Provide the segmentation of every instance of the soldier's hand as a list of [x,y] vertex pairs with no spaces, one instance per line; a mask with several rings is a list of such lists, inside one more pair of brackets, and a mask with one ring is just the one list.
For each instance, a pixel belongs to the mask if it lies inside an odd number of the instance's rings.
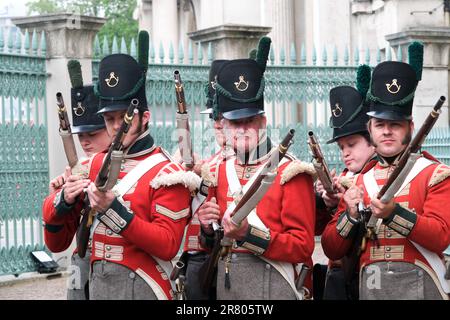
[[231,217],[229,212],[226,212],[222,220],[222,225],[224,229],[224,236],[234,239],[239,240],[243,240],[247,233],[248,227],[249,227],[247,218],[246,218],[238,225],[236,225],[233,221],[232,223]]
[[198,218],[200,222],[202,228],[204,232],[208,234],[212,234],[214,231],[212,227],[212,222],[217,222],[220,218],[220,209],[217,203],[216,204],[216,199],[213,197],[211,200],[202,204],[198,211]]
[[67,177],[63,188],[64,190],[64,200],[67,204],[71,205],[75,203],[76,199],[83,191],[83,189],[87,188],[91,181],[88,179],[84,179],[77,175],[72,175],[70,167],[66,167],[64,175]]
[[50,181],[49,186],[49,194],[51,194],[55,192],[63,186],[65,182],[64,175],[60,175]]
[[349,213],[352,218],[357,219],[359,215],[358,212],[357,207],[359,203],[363,203],[364,191],[362,187],[359,187],[355,185],[353,185],[346,191],[343,197],[345,202],[347,206],[347,209]]
[[380,219],[384,219],[390,216],[394,210],[395,208],[395,203],[396,203],[394,199],[391,199],[388,203],[384,203],[380,200],[375,197],[371,200],[371,204],[370,207],[373,215],[378,218]]
[[89,201],[92,209],[93,209],[97,212],[101,212],[102,213],[107,211],[111,205],[112,202],[114,201],[115,197],[114,193],[110,190],[106,191],[108,192],[103,192],[98,189],[95,185],[95,183],[91,182],[88,187],[87,189],[87,193],[89,197]]

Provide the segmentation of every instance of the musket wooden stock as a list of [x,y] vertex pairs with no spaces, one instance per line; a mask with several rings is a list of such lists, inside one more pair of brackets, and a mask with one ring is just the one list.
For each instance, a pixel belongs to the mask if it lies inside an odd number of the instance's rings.
[[181,78],[180,72],[175,69],[174,74],[175,89],[177,104],[177,126],[179,146],[180,153],[184,163],[186,167],[190,169],[194,167],[194,161],[193,157],[192,144],[190,135],[189,120],[185,98],[183,84]]
[[[116,181],[109,181],[112,176],[117,180],[118,172],[111,172],[111,156],[114,151],[121,151],[123,148],[123,142],[131,126],[132,121],[137,111],[138,103],[138,99],[133,99],[130,104],[124,117],[122,124],[109,148],[104,160],[101,168],[96,178],[95,183],[96,187],[101,191],[104,192],[108,191],[106,187],[114,185]],[[90,232],[90,228],[92,224],[92,219],[95,213],[90,207],[87,195],[86,193],[85,200],[84,213],[76,233],[77,247],[78,254],[82,259],[85,256],[89,240]]]
[[309,130],[308,134],[309,138],[308,144],[310,147],[314,159],[313,163],[315,168],[317,172],[318,178],[322,184],[324,188],[328,193],[332,194],[337,193],[333,185],[333,179],[330,172],[322,152],[319,144],[313,132]]
[[78,161],[77,151],[76,150],[74,141],[71,130],[70,123],[68,116],[67,111],[62,94],[59,91],[56,95],[56,102],[58,110],[58,115],[60,127],[59,131],[63,142],[63,145],[67,160],[70,167],[73,168],[77,165]]

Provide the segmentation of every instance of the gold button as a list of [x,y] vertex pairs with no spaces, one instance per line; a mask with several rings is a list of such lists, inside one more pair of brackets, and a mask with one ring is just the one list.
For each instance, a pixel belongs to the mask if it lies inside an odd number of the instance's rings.
[[106,258],[110,258],[112,256],[110,254],[106,254]]
[[387,252],[391,251],[391,247],[386,247],[386,251],[389,251]]
[[390,254],[386,254],[386,258],[390,258],[392,256]]
[[113,233],[111,230],[107,230],[107,235],[112,235]]
[[109,246],[106,246],[106,250],[108,251],[111,250],[111,246],[107,245]]
[[391,237],[392,235],[389,231],[386,235],[386,237]]

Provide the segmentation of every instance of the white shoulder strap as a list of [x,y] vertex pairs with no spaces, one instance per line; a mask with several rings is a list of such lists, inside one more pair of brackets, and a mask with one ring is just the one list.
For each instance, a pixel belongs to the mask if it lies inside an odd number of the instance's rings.
[[[396,196],[423,170],[427,167],[434,163],[433,162],[421,156],[415,163],[413,167],[410,172],[405,179],[405,180],[395,195]],[[380,189],[378,185],[374,176],[374,168],[373,168],[363,175],[363,180],[369,197],[372,197],[378,193]]]

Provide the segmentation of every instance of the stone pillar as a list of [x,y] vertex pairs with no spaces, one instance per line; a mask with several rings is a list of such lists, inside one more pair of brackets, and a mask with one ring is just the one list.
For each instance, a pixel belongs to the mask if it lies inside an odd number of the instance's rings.
[[421,125],[439,97],[442,95],[446,96],[447,100],[442,109],[442,113],[435,125],[437,127],[447,127],[450,123],[448,103],[450,87],[449,76],[449,72],[450,34],[450,27],[420,27],[418,28],[411,28],[402,32],[386,35],[386,39],[392,48],[396,49],[400,44],[404,51],[402,56],[407,57],[406,47],[413,41],[421,41],[424,45],[424,63],[422,76],[422,80],[419,82],[414,101],[413,117],[417,128]]
[[266,35],[270,32],[271,28],[269,27],[253,26],[232,24],[226,24],[189,33],[187,34],[193,41],[202,43],[204,52],[206,54],[206,49],[209,42],[212,42],[213,54],[214,59],[232,59],[247,58],[249,53],[252,49],[256,48],[261,37]]
[[[278,55],[282,47],[284,49],[287,57],[289,57],[291,46],[295,41],[296,33],[294,18],[295,9],[293,0],[270,0],[266,2],[265,11],[266,20],[265,25],[271,26],[272,29],[268,36],[272,38],[273,48]],[[297,52],[301,52],[299,47]],[[280,57],[276,57],[277,62]]]
[[[84,85],[92,83],[92,69],[93,43],[95,35],[107,19],[75,15],[68,13],[55,14],[18,18],[14,18],[13,23],[21,29],[36,30],[37,33],[45,32],[47,47],[47,55],[46,70],[49,75],[46,85],[48,141],[48,154],[50,179],[64,172],[67,161],[65,156],[62,142],[58,132],[59,126],[56,105],[56,92],[62,92],[68,111],[70,119],[72,114],[70,108],[71,98],[70,93],[71,85],[67,67],[68,60],[77,59],[81,62]],[[84,155],[76,137],[75,140],[79,157]],[[73,247],[61,255],[71,256]],[[70,258],[61,261],[60,265],[64,265]],[[59,258],[61,253],[54,257]]]
[[153,46],[154,46],[156,55],[159,56],[160,45],[163,45],[165,56],[165,62],[169,63],[169,50],[171,43],[173,46],[175,57],[177,57],[178,49],[178,21],[177,0],[152,0],[152,10],[153,14],[152,19],[152,37],[151,41]]

